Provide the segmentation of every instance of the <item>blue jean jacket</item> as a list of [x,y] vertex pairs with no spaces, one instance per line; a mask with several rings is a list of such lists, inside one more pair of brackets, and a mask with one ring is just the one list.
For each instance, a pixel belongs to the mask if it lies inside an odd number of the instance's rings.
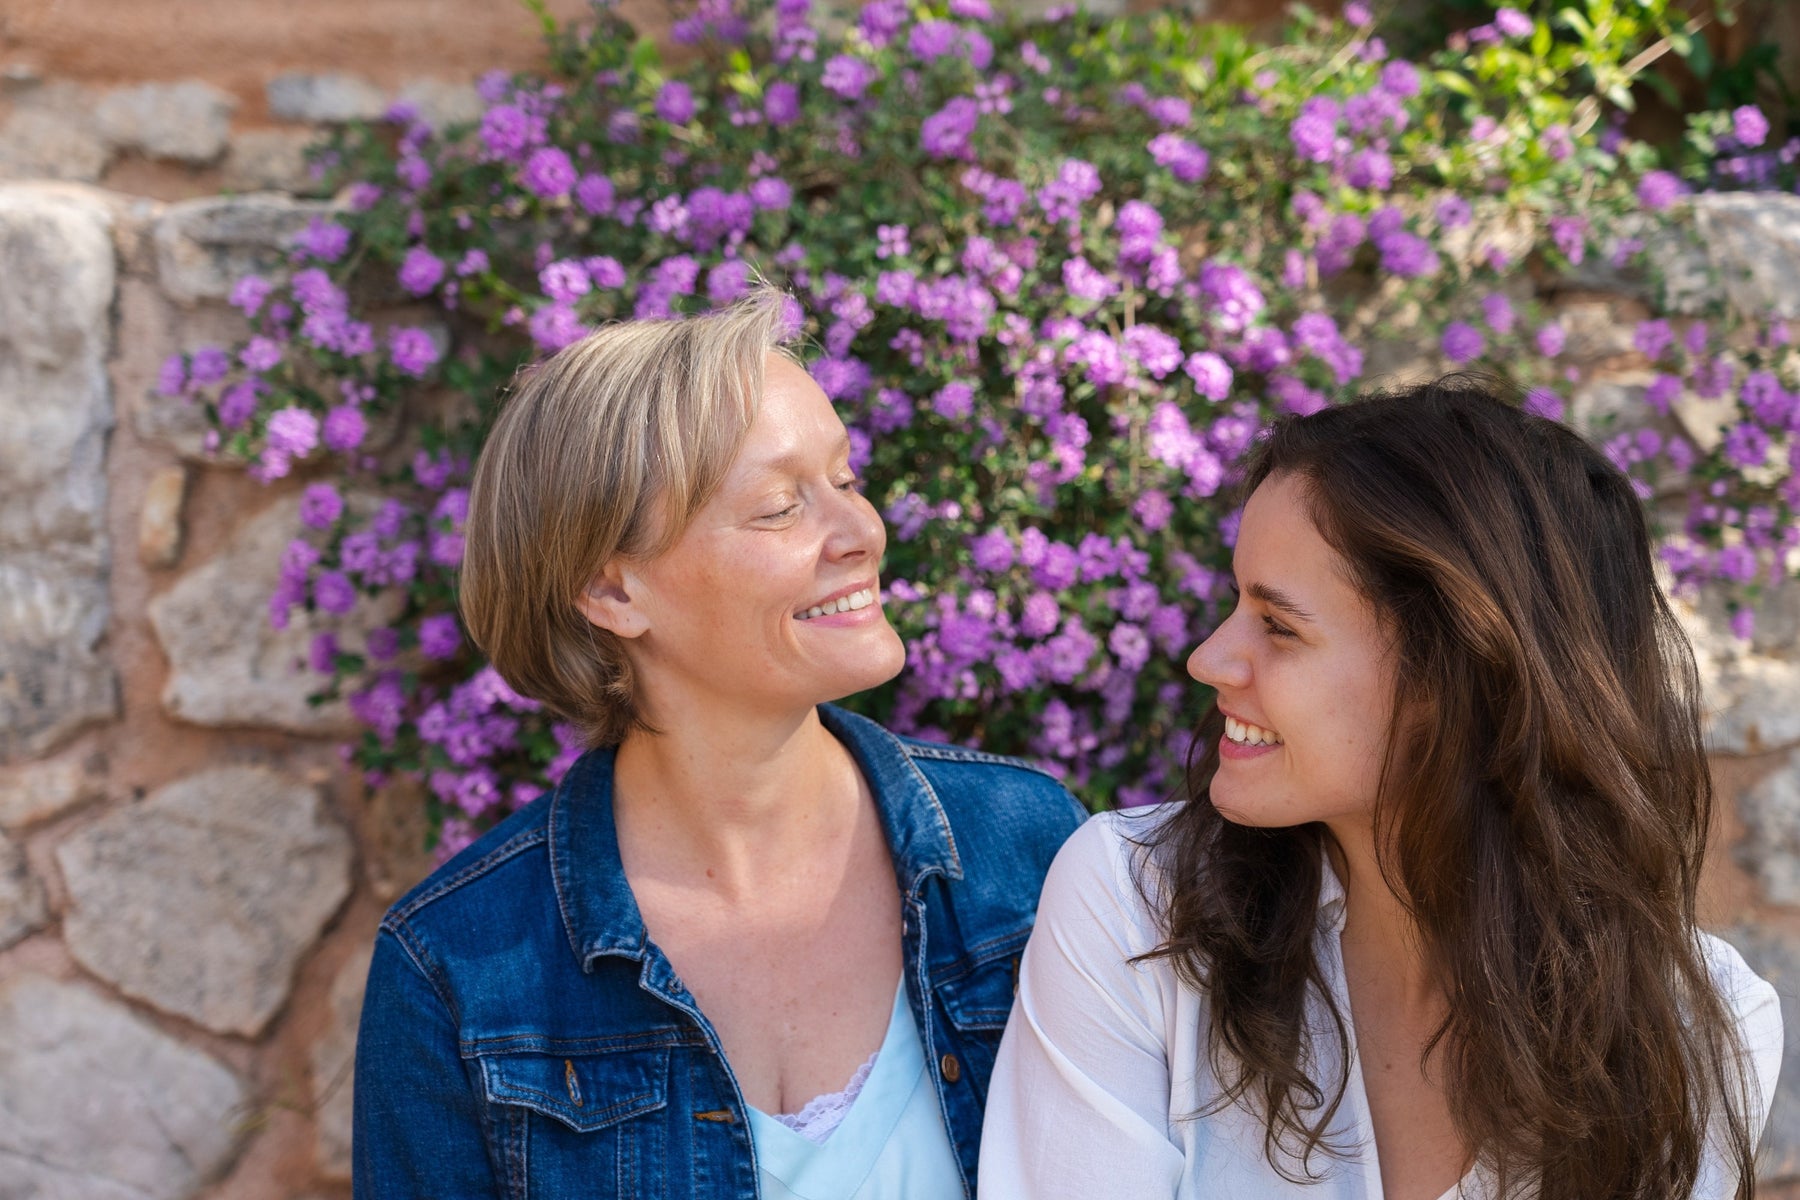
[[[361,1020],[355,1067],[354,1179],[359,1199],[654,1197],[670,1200],[757,1200],[758,1176],[745,1101],[711,1024],[648,934],[624,874],[611,811],[612,751],[582,757],[555,790],[529,804],[440,868],[389,910],[378,933]],[[905,984],[969,1197],[974,1195],[983,1105],[1042,881],[1057,848],[1086,814],[1053,779],[1015,760],[897,737],[873,722],[826,705],[822,722],[853,753],[877,801],[903,897]]]

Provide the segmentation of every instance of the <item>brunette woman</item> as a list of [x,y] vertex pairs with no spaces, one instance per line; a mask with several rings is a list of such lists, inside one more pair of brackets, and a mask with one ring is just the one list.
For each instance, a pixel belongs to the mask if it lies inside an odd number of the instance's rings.
[[1239,604],[1188,662],[1214,696],[1198,732],[1186,803],[1091,821],[1060,853],[1047,883],[990,1100],[981,1195],[991,1199],[1108,1196],[1320,1200],[1667,1200],[1751,1195],[1752,1157],[1782,1053],[1777,997],[1726,943],[1696,930],[1696,894],[1712,805],[1693,658],[1657,587],[1641,506],[1627,479],[1571,431],[1501,401],[1481,381],[1454,379],[1278,422],[1251,462],[1234,564]]
[[1020,762],[902,737],[826,703],[889,680],[905,654],[881,607],[882,521],[859,491],[846,430],[821,390],[783,349],[783,297],[764,290],[721,314],[607,326],[537,367],[504,407],[472,482],[461,601],[471,631],[507,684],[575,722],[593,748],[558,784],[447,863],[386,914],[377,940],[357,1048],[354,1161],[358,1197],[611,1197],[677,1200],[939,1200],[973,1194],[983,1102],[1044,870],[1083,814],[1061,786]]

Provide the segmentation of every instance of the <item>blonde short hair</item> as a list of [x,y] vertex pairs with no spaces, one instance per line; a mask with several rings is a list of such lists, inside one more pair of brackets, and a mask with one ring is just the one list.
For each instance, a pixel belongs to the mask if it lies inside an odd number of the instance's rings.
[[575,603],[599,570],[615,557],[648,560],[672,546],[722,481],[760,405],[767,354],[791,357],[787,296],[762,286],[725,310],[680,320],[637,320],[606,325],[530,370],[504,406],[482,450],[471,487],[460,588],[461,611],[472,636],[508,684],[580,728],[589,747],[618,744],[633,727],[646,728],[622,639],[589,623]]

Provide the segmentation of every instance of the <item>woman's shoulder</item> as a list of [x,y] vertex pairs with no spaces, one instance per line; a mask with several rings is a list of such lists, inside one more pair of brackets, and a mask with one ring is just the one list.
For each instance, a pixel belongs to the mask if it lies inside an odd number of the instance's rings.
[[1778,1045],[1782,1039],[1782,1025],[1778,992],[1773,985],[1755,972],[1735,945],[1716,935],[1700,933],[1701,947],[1706,959],[1715,989],[1736,1018],[1746,1047],[1754,1054],[1759,1046],[1771,1042]]
[[1155,907],[1163,888],[1159,839],[1183,806],[1178,802],[1148,807],[1110,811],[1093,816],[1064,843],[1049,871],[1040,905],[1040,918],[1078,929],[1107,928],[1110,936],[1122,940],[1140,954],[1160,941]]

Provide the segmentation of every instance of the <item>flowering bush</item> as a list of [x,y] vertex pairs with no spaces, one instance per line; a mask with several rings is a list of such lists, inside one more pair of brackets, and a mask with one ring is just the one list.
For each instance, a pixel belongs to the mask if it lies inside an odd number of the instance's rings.
[[[726,0],[703,0],[674,27],[679,67],[602,6],[586,29],[552,29],[552,67],[544,77],[485,77],[481,121],[439,131],[404,107],[339,137],[319,161],[342,182],[340,211],[303,232],[282,279],[244,278],[231,299],[251,323],[245,344],[171,359],[161,386],[204,402],[227,449],[267,481],[304,471],[303,518],[314,534],[290,545],[269,616],[279,626],[298,608],[345,613],[362,593],[403,592],[404,615],[354,647],[320,634],[311,665],[365,726],[350,755],[374,783],[397,773],[426,782],[444,853],[557,777],[580,751],[572,733],[508,688],[468,645],[453,606],[468,474],[498,396],[519,365],[612,318],[669,316],[731,301],[760,273],[792,289],[804,311],[815,377],[851,425],[855,465],[889,523],[888,609],[911,649],[903,677],[854,703],[902,730],[968,740],[1048,765],[1095,805],[1144,803],[1170,787],[1196,701],[1182,659],[1230,602],[1228,560],[1237,521],[1226,500],[1238,461],[1272,413],[1313,411],[1401,362],[1481,368],[1515,379],[1535,409],[1560,416],[1584,375],[1564,362],[1567,335],[1536,299],[1533,272],[1564,272],[1593,254],[1629,268],[1643,247],[1613,231],[1622,217],[1675,211],[1688,185],[1604,118],[1636,44],[1595,32],[1593,0],[1557,28],[1510,10],[1425,62],[1392,59],[1360,4],[1335,23],[1303,16],[1280,46],[1168,13],[1106,20],[1063,11],[1036,25],[995,20],[986,0],[871,0],[841,33],[814,25],[805,0],[782,0],[752,18]],[[1608,435],[1610,452],[1651,490],[1695,497],[1666,552],[1682,584],[1772,577],[1796,539],[1787,439],[1800,420],[1778,331],[1649,322],[1638,349],[1668,371]],[[1723,435],[1699,442],[1659,418],[1699,403],[1730,408]],[[1753,149],[1756,122],[1739,113],[1731,136]],[[1649,36],[1660,0],[1633,8]]]

